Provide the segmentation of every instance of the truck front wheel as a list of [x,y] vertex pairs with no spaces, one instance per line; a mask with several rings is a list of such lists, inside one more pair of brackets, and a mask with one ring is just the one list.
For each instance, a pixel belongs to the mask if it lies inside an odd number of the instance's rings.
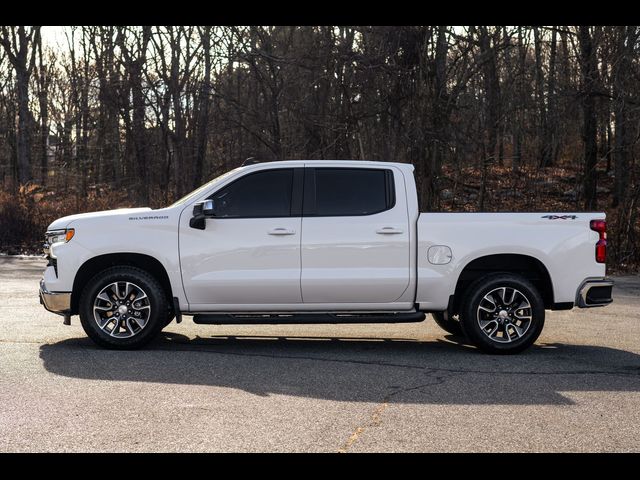
[[142,347],[158,335],[167,323],[168,306],[164,291],[156,279],[145,271],[134,267],[120,266],[107,269],[94,276],[85,287],[80,298],[79,311],[81,323],[86,333],[94,342],[103,347],[113,349],[136,349]]
[[536,287],[526,279],[518,275],[503,273],[505,274],[490,274],[475,281],[467,290],[461,306],[462,315],[460,324],[464,333],[472,343],[485,352],[497,354],[507,354],[518,353],[533,344],[539,336],[544,325],[545,316],[544,303]]

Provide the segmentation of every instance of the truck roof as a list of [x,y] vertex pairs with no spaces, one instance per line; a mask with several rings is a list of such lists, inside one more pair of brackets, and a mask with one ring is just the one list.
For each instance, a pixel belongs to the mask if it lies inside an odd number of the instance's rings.
[[363,168],[369,166],[373,167],[392,166],[405,170],[413,171],[414,167],[412,164],[396,162],[377,161],[355,160],[294,160],[272,161],[260,161],[249,164],[242,167],[246,168],[261,165],[267,165],[276,167],[281,166],[291,167],[292,166],[302,166],[315,163],[324,165],[325,166],[353,166]]

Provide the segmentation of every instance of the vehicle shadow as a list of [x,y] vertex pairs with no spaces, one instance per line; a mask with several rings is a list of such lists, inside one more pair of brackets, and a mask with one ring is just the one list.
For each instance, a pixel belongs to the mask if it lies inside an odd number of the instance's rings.
[[640,354],[605,347],[559,344],[538,344],[518,355],[508,356],[486,355],[463,343],[454,343],[452,335],[436,341],[386,338],[352,338],[253,336],[219,336],[190,338],[179,334],[163,332],[160,337],[143,351],[111,351],[98,348],[88,338],[76,338],[40,346],[40,356],[47,371],[61,376],[94,380],[148,382],[212,386],[239,389],[257,395],[289,395],[348,402],[386,402],[440,404],[515,404],[530,405],[575,403],[564,392],[606,391],[619,392],[640,392]]

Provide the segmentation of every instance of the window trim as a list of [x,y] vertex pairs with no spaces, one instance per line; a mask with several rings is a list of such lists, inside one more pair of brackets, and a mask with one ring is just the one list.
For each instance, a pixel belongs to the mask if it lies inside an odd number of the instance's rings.
[[206,199],[211,199],[221,191],[250,176],[262,173],[286,170],[292,170],[291,202],[289,215],[276,215],[232,216],[215,216],[211,219],[223,220],[230,219],[246,219],[269,218],[290,218],[301,217],[303,198],[303,187],[304,167],[285,167],[281,168],[268,168],[256,170],[243,175],[224,185],[206,197]]
[[[375,215],[381,213],[391,210],[396,206],[395,178],[393,170],[388,168],[356,167],[352,166],[328,166],[324,167],[305,167],[304,184],[304,199],[302,213],[302,217],[355,217]],[[373,212],[357,214],[352,213],[346,214],[333,214],[331,215],[317,214],[317,202],[316,195],[317,191],[316,174],[316,170],[338,170],[336,169],[353,170],[383,171],[385,176],[385,198],[386,208]]]

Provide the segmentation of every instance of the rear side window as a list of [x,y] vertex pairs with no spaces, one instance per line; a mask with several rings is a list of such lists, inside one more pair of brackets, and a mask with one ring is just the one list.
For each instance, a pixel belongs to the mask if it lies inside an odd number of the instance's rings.
[[[355,216],[375,214],[392,208],[395,203],[395,194],[393,186],[393,174],[391,170],[378,169],[346,168],[315,168],[315,199],[305,195],[305,214],[317,216]],[[306,184],[305,189],[313,186]],[[307,208],[306,199],[310,200]]]
[[223,218],[287,217],[291,215],[291,205],[293,182],[293,169],[275,169],[256,172],[244,176],[218,191],[209,198],[214,200],[214,206],[216,217]]

